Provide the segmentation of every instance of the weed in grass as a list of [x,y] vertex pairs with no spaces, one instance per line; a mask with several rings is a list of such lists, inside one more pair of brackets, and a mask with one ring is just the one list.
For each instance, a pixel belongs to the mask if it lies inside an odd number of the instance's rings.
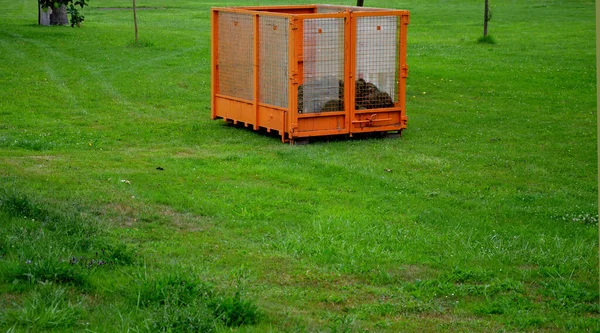
[[100,257],[96,251],[97,263],[99,266],[101,261],[109,264],[120,265],[130,265],[134,264],[136,260],[136,256],[132,248],[128,247],[126,244],[118,242],[112,242],[108,239],[105,239],[103,243],[99,245],[105,247],[101,248]]
[[565,222],[580,223],[586,225],[597,226],[598,224],[598,214],[580,213],[582,214],[566,214],[559,219]]
[[403,286],[405,291],[409,293],[413,297],[420,300],[428,300],[439,295],[450,295],[454,294],[456,289],[454,285],[446,281],[432,280],[427,280],[423,281],[417,280],[413,283],[408,283]]
[[196,324],[204,322],[206,310],[210,310],[212,321],[221,323],[226,326],[232,326],[251,325],[257,323],[259,318],[259,310],[252,300],[243,298],[239,289],[233,296],[221,295],[214,292],[211,285],[198,279],[191,274],[176,272],[170,274],[153,277],[147,275],[145,271],[137,273],[134,277],[138,284],[138,288],[135,293],[130,295],[130,299],[134,300],[138,306],[152,309],[153,318],[158,318],[155,325],[175,325],[176,320],[182,320],[195,327]]
[[17,218],[1,219],[7,215],[0,211],[0,220],[9,222],[0,222],[2,228],[0,234],[4,239],[5,255],[0,276],[5,281],[14,283],[23,282],[34,284],[38,282],[50,282],[81,286],[87,285],[87,273],[79,267],[69,263],[68,259],[72,252],[64,248],[65,244],[61,244],[62,236],[57,239],[52,239],[52,232],[46,233],[34,226],[36,222],[29,219]]
[[486,281],[468,282],[470,283],[448,281],[445,277],[420,281],[420,280],[410,283],[404,284],[403,289],[412,295],[419,298],[442,297],[453,297],[478,296],[499,293],[501,281]]
[[86,271],[72,265],[66,262],[44,259],[40,259],[38,260],[29,260],[19,265],[19,268],[16,275],[11,277],[13,281],[26,281],[32,284],[41,283],[56,283],[80,287],[84,287],[88,286],[88,280]]
[[17,148],[34,151],[51,150],[54,144],[38,139],[33,140],[24,138],[25,139],[10,140],[5,137],[0,139],[0,147],[8,147],[6,148],[12,147]]
[[475,314],[486,315],[501,315],[506,314],[513,315],[520,311],[525,311],[532,310],[535,306],[533,302],[525,296],[512,294],[514,295],[498,296],[490,299],[486,302],[475,306],[474,311]]
[[462,284],[457,286],[456,295],[467,296],[478,296],[491,297],[500,294],[516,294],[520,295],[525,293],[525,288],[521,282],[508,278],[504,279],[493,278],[492,281],[481,284]]
[[[1,259],[8,253],[9,247],[8,241],[6,237],[7,237],[6,233],[2,232],[0,232],[0,259]],[[1,219],[3,217],[1,216],[0,216]]]
[[394,317],[401,314],[404,315],[415,314],[428,312],[435,313],[440,313],[444,310],[438,305],[436,305],[433,298],[422,297],[417,297],[411,293],[402,293],[404,294],[396,295],[388,300],[381,300],[376,303],[361,305],[359,312],[368,316],[387,317]]
[[335,305],[342,305],[346,302],[347,298],[342,295],[323,295],[323,296],[319,298],[319,301],[330,304]]
[[57,287],[50,283],[48,284],[38,284],[34,290],[25,300],[22,306],[15,305],[16,309],[13,308],[4,310],[3,321],[4,325],[12,325],[40,331],[48,328],[69,327],[73,325],[80,316],[81,306],[79,303],[72,303],[69,299],[68,293],[66,289],[61,287]]
[[528,330],[528,331],[542,328],[549,320],[544,315],[529,311],[518,311],[508,322],[509,325],[516,328],[520,330]]
[[371,283],[381,285],[387,285],[402,282],[402,277],[397,274],[393,274],[382,268],[378,268],[371,271],[368,275],[368,279]]
[[222,322],[226,326],[235,327],[245,325],[252,325],[257,323],[260,317],[260,313],[257,307],[252,300],[246,299],[241,296],[239,291],[232,296],[219,296],[211,301],[211,306],[218,321]]
[[0,189],[0,211],[4,212],[13,217],[19,218],[30,219],[38,224],[45,229],[67,238],[78,238],[74,240],[70,242],[76,242],[79,248],[86,250],[89,245],[91,237],[99,233],[98,225],[91,221],[84,221],[76,212],[68,210],[53,209],[43,203],[37,202],[31,199],[26,195],[20,194],[13,190]]
[[138,285],[138,289],[134,289],[135,293],[130,295],[137,305],[142,307],[153,306],[185,306],[193,304],[199,300],[207,300],[213,297],[212,286],[206,283],[201,281],[192,275],[176,272],[155,277],[148,276],[146,271],[135,273],[134,279]]
[[[142,311],[138,309],[131,311],[126,312],[121,310],[118,305],[110,304],[110,309],[105,318],[115,318],[116,323],[117,331],[122,332],[138,332],[143,331],[142,327],[147,331],[149,330],[149,326],[148,319],[150,316],[148,312]],[[126,306],[125,309],[129,309]]]
[[49,282],[87,288],[89,284],[88,277],[95,269],[133,263],[133,252],[122,243],[108,238],[100,229],[96,221],[91,220],[65,209],[51,208],[46,204],[24,195],[4,189],[0,194],[0,235],[2,239],[0,243],[3,252],[4,260],[0,274],[3,281],[14,283],[23,282],[33,285],[39,282]]
[[551,298],[549,306],[554,309],[562,309],[570,312],[584,314],[584,313],[593,314],[600,314],[598,300],[598,288],[587,288],[583,285],[572,280],[560,279],[556,279],[549,282],[544,282],[542,286],[542,294]]
[[45,217],[46,214],[42,212],[35,204],[30,201],[28,197],[24,195],[20,195],[14,191],[10,191],[6,189],[2,189],[2,192],[0,192],[0,210],[14,217],[30,218],[34,219],[36,218]]
[[449,274],[442,278],[450,282],[457,283],[462,283],[471,282],[480,283],[489,280],[493,273],[479,268],[474,268],[468,269],[455,267]]
[[175,304],[168,304],[161,306],[155,306],[146,310],[149,316],[150,326],[150,330],[154,332],[212,332],[216,329],[213,313],[203,301],[199,300],[193,303],[182,306]]
[[70,261],[76,252],[82,253],[87,260],[77,260],[82,263],[90,261],[114,264],[129,264],[133,263],[135,255],[124,243],[110,239],[100,228],[97,221],[88,218],[65,207],[50,207],[46,204],[29,198],[25,195],[14,193],[4,190],[0,195],[0,214],[5,215],[0,224],[4,227],[1,232],[6,236],[2,246],[6,251],[10,250],[27,259],[32,259],[36,254],[45,257],[54,256],[62,261]]
[[599,332],[600,328],[598,322],[598,316],[578,316],[565,320],[562,318],[557,319],[554,324],[559,327],[564,328],[565,331],[574,332]]
[[348,314],[344,314],[342,315],[335,315],[328,321],[332,323],[328,327],[330,332],[335,333],[346,333],[355,331],[354,327],[355,327],[356,316]]
[[250,280],[250,270],[244,265],[233,270],[233,274],[235,284],[231,287],[236,290],[233,295],[225,293],[225,294],[216,295],[210,302],[210,306],[213,310],[218,321],[229,327],[233,327],[245,325],[252,325],[257,323],[261,317],[261,313],[258,308],[251,299],[247,298],[245,294]]

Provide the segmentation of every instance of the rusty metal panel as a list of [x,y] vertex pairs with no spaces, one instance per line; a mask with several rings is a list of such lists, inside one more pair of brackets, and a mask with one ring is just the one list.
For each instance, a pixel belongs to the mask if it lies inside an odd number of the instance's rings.
[[399,61],[398,57],[399,43],[399,30],[400,20],[399,16],[367,16],[356,18],[356,48],[355,61],[356,65],[355,100],[357,110],[393,107],[398,100],[398,81]]
[[288,39],[289,19],[285,17],[281,17],[261,16],[259,20],[259,102],[286,108],[288,105]]
[[252,101],[254,92],[253,73],[253,61],[254,43],[253,16],[248,14],[224,12],[219,12],[218,27],[219,34],[218,39],[218,53],[219,93],[224,95]]
[[299,87],[299,113],[313,113],[339,111],[344,111],[344,98],[343,94],[344,88],[344,18],[318,18],[316,19],[305,19],[303,23],[304,32],[303,41],[304,70],[303,77],[303,85]]

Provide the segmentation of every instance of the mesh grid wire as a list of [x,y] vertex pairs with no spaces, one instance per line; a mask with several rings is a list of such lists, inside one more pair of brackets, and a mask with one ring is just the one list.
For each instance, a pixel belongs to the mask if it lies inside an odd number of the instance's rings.
[[337,111],[343,111],[344,61],[344,18],[322,18],[320,19],[304,19],[304,26],[303,48],[304,60],[303,84],[298,89],[298,113],[311,113]]
[[259,95],[260,102],[281,107],[288,107],[288,18],[277,17],[261,16],[259,23]]
[[248,15],[235,13],[219,12],[218,25],[218,43],[219,93],[225,95],[253,101],[254,84],[253,75],[253,46],[254,40],[253,19],[252,15]]
[[398,82],[398,72],[399,28],[400,20],[399,16],[375,16],[371,17],[357,17],[356,56],[356,80],[355,84],[356,92],[356,110],[392,107],[397,100]]

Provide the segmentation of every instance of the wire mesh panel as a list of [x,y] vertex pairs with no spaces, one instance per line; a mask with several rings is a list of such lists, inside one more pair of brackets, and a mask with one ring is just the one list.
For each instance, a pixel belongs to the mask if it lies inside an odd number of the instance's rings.
[[357,17],[356,50],[356,80],[355,84],[356,92],[356,110],[393,107],[398,97],[398,57],[399,37],[398,32],[400,21],[398,16],[375,16],[371,17]]
[[321,5],[317,5],[316,12],[319,13],[327,14],[330,13],[336,13],[343,12],[345,11],[347,7],[342,6],[338,6],[326,5],[327,6]]
[[223,12],[219,12],[218,29],[219,33],[218,38],[218,49],[219,87],[218,87],[220,94],[248,100],[253,100],[254,85],[253,80],[253,47],[254,43],[253,28],[253,19],[252,15]]
[[261,16],[259,24],[259,96],[260,102],[286,108],[288,105],[288,18],[277,17]]
[[304,63],[303,84],[299,86],[298,97],[298,113],[312,113],[338,111],[344,111],[343,94],[344,80],[344,18],[322,18],[320,19],[304,19],[304,28],[303,45]]

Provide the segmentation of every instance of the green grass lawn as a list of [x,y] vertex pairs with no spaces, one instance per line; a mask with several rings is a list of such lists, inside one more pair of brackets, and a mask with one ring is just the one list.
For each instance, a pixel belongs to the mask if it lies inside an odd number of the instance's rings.
[[[91,0],[81,28],[37,26],[35,1],[0,0],[0,141],[0,331],[79,331],[110,332],[140,331],[337,332],[526,332],[599,331],[596,89],[594,0],[541,0],[491,1],[493,17],[488,28],[496,44],[477,43],[483,29],[483,0],[365,1],[368,6],[407,9],[411,11],[408,53],[409,72],[407,100],[408,128],[400,139],[323,140],[304,146],[283,145],[278,138],[210,120],[210,10],[212,6],[293,4],[281,0],[233,2],[138,0],[141,44],[133,44],[133,18],[127,1]],[[331,1],[327,3],[351,5],[355,2]]]

